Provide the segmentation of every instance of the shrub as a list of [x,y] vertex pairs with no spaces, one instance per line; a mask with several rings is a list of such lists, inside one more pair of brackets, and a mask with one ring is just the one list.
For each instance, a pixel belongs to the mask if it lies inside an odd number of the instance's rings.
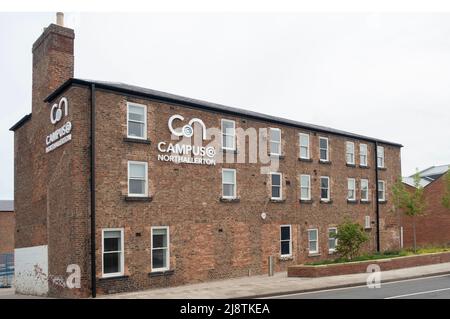
[[362,245],[369,239],[361,225],[350,220],[345,220],[342,224],[338,226],[338,232],[334,236],[337,240],[338,244],[336,250],[339,255],[343,258],[350,260],[358,256],[360,250]]

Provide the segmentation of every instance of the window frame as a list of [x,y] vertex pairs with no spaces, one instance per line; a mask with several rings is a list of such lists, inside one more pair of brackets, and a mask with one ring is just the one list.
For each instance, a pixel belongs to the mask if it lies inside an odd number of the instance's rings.
[[[359,148],[359,156],[360,166],[367,167],[368,165],[368,145],[364,143],[360,143]],[[361,159],[362,159],[362,156],[365,156],[365,162],[363,163]],[[363,154],[362,149],[362,147],[365,148],[365,154]]]
[[[146,140],[147,140],[147,121],[148,123],[147,116],[147,105],[133,102],[128,102],[127,100],[127,138],[133,139]],[[129,124],[130,120],[129,116],[130,112],[130,106],[139,107],[143,108],[144,110],[144,135],[143,137],[133,136],[129,135]],[[137,121],[131,120],[133,122],[140,123],[142,123]]]
[[[292,257],[292,250],[293,252],[292,245],[292,225],[288,224],[284,225],[280,225],[280,253],[280,257]],[[288,227],[289,229],[289,240],[282,240],[281,237],[282,232],[281,229],[284,227]],[[281,253],[282,251],[281,243],[288,241],[289,243],[289,254],[283,254]]]
[[[336,248],[338,243],[338,239],[336,238],[331,238],[330,236],[330,232],[331,230],[335,230],[336,235],[338,231],[337,227],[329,227],[328,230],[328,251],[329,253],[333,253],[336,252]],[[330,248],[330,240],[334,240],[334,244],[335,248]]]
[[[386,201],[386,182],[383,180],[378,180],[378,200],[379,202],[383,202]],[[381,199],[380,195],[380,191],[382,191],[383,196]],[[381,190],[380,187],[380,182],[383,186],[383,187]]]
[[[356,194],[356,178],[347,178],[347,200],[350,201],[356,201],[357,197]],[[351,190],[349,186],[351,181],[353,181],[353,198],[350,198],[349,195],[350,190]]]
[[[140,161],[130,161],[130,159],[127,163],[127,192],[128,190],[127,196],[132,197],[148,197],[148,162]],[[144,194],[139,194],[131,193],[130,190],[130,164],[144,164],[145,166],[145,190]]]
[[[124,238],[124,228],[103,228],[102,231],[102,278],[106,278],[123,276],[124,274],[125,255]],[[113,232],[116,231],[120,231],[121,235],[121,239],[120,237],[121,242],[120,261],[120,267],[121,271],[119,272],[113,273],[109,273],[105,274],[104,269],[104,256],[105,252],[104,247],[105,232]],[[112,252],[107,252],[110,253]]]
[[[222,168],[222,173],[221,171],[222,177],[222,182],[221,180],[222,188],[222,198],[227,199],[236,199],[237,197],[237,174],[236,169],[224,168]],[[234,181],[233,194],[232,196],[225,196],[224,193],[224,172],[233,172]],[[228,184],[226,185],[230,185],[232,184]]]
[[[170,270],[170,237],[169,226],[152,226],[151,229],[151,236],[150,234],[151,240],[151,248],[150,252],[151,256],[150,260],[151,272],[159,272],[166,271]],[[167,247],[165,248],[167,252],[165,257],[166,259],[166,267],[157,268],[153,268],[153,250],[156,249],[164,249],[162,248],[154,248],[153,243],[153,231],[157,229],[164,229],[166,230],[167,242]]]
[[[355,143],[351,141],[346,141],[346,146],[345,144],[346,150],[346,163],[350,165],[355,165]],[[348,146],[351,145],[352,147],[352,152],[349,153],[348,150]],[[348,155],[350,155],[352,156],[352,160],[350,163],[348,160]]]
[[[322,162],[328,162],[330,161],[329,146],[329,138],[327,137],[319,136],[319,161]],[[325,140],[326,142],[326,159],[322,159],[321,156],[321,150],[324,150],[322,149],[320,144],[321,140]]]
[[[369,200],[369,180],[367,179],[360,179],[360,200],[364,202],[368,202]],[[363,197],[363,181],[367,183],[367,188],[366,197]]]
[[[311,175],[305,174],[300,174],[300,200],[311,200]],[[302,177],[304,177],[304,176],[308,177],[308,196],[307,198],[303,198],[302,195],[302,189],[306,187],[303,187],[302,184]]]
[[[311,229],[307,229],[308,243],[308,254],[310,255],[314,254],[318,254],[320,250],[319,245],[319,235],[318,228],[309,228]],[[316,250],[314,251],[311,250],[311,246],[310,244],[312,241],[310,237],[310,232],[311,232],[314,231],[316,232],[316,241],[315,239],[316,245]]]
[[[306,133],[299,133],[299,158],[308,160],[311,159],[310,148],[310,134]],[[302,136],[305,137],[307,137],[307,146],[302,146]],[[302,151],[302,147],[307,149],[306,150],[307,154],[306,157],[303,157],[302,154],[301,149]]]
[[[331,199],[330,182],[330,177],[328,176],[320,176],[320,200],[325,202],[329,202]],[[322,178],[327,179],[328,181],[327,186],[327,198],[322,198]]]
[[[270,198],[273,200],[282,200],[283,196],[283,184],[282,173],[278,172],[271,172],[270,175],[271,196]],[[280,184],[278,185],[280,190],[280,196],[278,197],[274,197],[273,194],[273,190],[274,184],[273,186],[273,181],[272,176],[274,175],[278,175],[280,178]]]
[[[281,130],[280,128],[276,128],[270,127],[269,130],[269,154],[275,156],[281,156],[282,154],[282,139]],[[272,139],[271,132],[273,131],[278,131],[279,133],[280,140],[278,141],[273,141]],[[272,142],[277,143],[278,143],[279,147],[278,148],[279,153],[272,153],[271,148],[271,146]]]
[[[377,149],[377,168],[385,168],[385,150],[384,146],[379,146],[378,144]],[[380,158],[381,160],[382,164],[381,166],[380,164]],[[382,150],[382,152],[379,151]],[[382,156],[379,155],[382,154]]]
[[[234,120],[226,119],[221,119],[221,138],[222,136],[221,143],[221,148],[224,150],[228,150],[235,151],[236,149],[236,123]],[[233,146],[231,147],[225,147],[224,144],[224,136],[231,136],[230,134],[226,134],[224,131],[224,122],[232,123],[233,125]]]

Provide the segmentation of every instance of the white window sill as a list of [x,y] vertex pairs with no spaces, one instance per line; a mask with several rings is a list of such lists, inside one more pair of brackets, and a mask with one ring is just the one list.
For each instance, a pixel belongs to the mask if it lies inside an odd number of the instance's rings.
[[112,273],[110,274],[103,274],[101,278],[102,279],[111,279],[116,278],[127,277],[123,274],[125,273]]
[[317,257],[322,255],[318,252],[310,252],[309,254],[308,252],[308,257]]
[[293,256],[291,255],[281,255],[279,258],[280,261],[286,261],[293,260]]

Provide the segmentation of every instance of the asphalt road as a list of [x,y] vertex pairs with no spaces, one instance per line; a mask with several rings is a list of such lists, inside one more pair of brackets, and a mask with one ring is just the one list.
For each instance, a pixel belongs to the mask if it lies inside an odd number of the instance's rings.
[[276,296],[271,298],[278,299],[450,299],[450,275],[439,276],[415,279],[394,282],[381,284],[381,288],[369,288],[366,286],[325,290],[313,292]]

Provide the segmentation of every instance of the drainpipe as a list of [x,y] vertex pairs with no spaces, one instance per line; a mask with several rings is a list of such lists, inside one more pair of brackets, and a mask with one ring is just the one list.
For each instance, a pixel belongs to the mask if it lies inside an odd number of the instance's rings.
[[374,144],[375,148],[374,154],[375,164],[375,187],[376,199],[375,197],[376,203],[376,240],[377,252],[380,252],[380,224],[379,203],[379,199],[378,178],[378,161],[377,163],[378,155],[378,143],[376,140]]
[[91,253],[90,251],[91,259],[91,294],[94,299],[96,296],[96,244],[95,210],[96,203],[95,190],[95,124],[95,84],[91,84],[91,95],[90,130],[90,204],[90,208],[91,218],[90,223],[91,239]]

